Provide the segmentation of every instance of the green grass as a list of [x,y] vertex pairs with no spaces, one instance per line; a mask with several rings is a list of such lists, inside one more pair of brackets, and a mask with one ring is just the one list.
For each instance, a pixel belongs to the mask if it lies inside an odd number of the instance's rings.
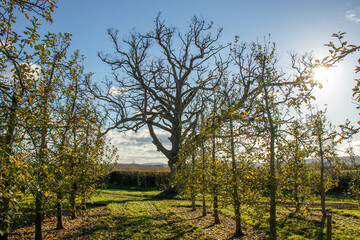
[[145,191],[141,191],[133,189],[107,189],[101,191],[101,193],[95,196],[92,201],[94,205],[102,205],[106,204],[106,215],[103,216],[95,231],[91,234],[90,239],[211,239],[202,230],[182,218],[170,209],[170,205],[179,200],[174,200],[161,198],[160,192],[155,190]]
[[[320,235],[323,235],[324,239],[326,238],[326,223],[322,227],[321,219],[322,217],[320,208],[309,209],[303,209],[302,214],[294,214],[295,208],[288,208],[278,205],[277,208],[277,232],[279,239],[320,239]],[[360,239],[360,210],[349,210],[343,209],[327,208],[328,212],[332,213],[332,239],[340,240],[345,239]],[[269,217],[267,213],[262,218],[255,220],[251,210],[253,206],[242,206],[242,219],[244,223],[251,226],[256,229],[262,230],[268,232],[269,230]],[[345,198],[341,195],[334,194],[326,197],[330,199],[327,203],[356,204],[354,200]],[[232,216],[234,216],[232,210],[232,206],[228,206],[220,210],[225,214]],[[266,202],[265,198],[261,200],[264,204]],[[319,201],[315,201],[315,203],[319,203]]]
[[[340,193],[327,193],[326,196],[326,202],[329,203],[347,203],[358,204],[357,200],[352,196],[346,195],[348,194]],[[318,196],[317,199],[320,199],[320,196]]]
[[355,218],[360,219],[360,210],[353,210],[341,209],[327,208],[327,211],[331,213],[334,213],[349,217],[351,217]]
[[[105,207],[105,213],[101,217],[100,221],[96,225],[94,229],[89,230],[89,239],[212,239],[206,232],[183,218],[172,210],[172,206],[190,208],[190,201],[167,196],[157,190],[125,187],[117,187],[119,188],[101,189],[93,196],[89,207]],[[278,222],[277,231],[279,239],[318,239],[320,234],[326,234],[325,226],[321,228],[321,213],[319,207],[312,209],[309,208],[301,214],[294,214],[294,208],[287,208],[279,204],[277,207],[277,220]],[[333,239],[360,239],[360,210],[335,209],[335,204],[326,209],[332,214],[333,235]],[[255,205],[245,206],[242,207],[242,219],[246,226],[258,230],[263,233],[269,231],[268,214],[266,210],[268,206],[266,198],[261,199],[262,209]],[[345,199],[339,195],[332,195],[327,197],[327,203],[340,203],[345,204],[349,203],[354,204],[353,200]],[[231,205],[221,207],[221,213],[233,217],[233,209]],[[31,198],[23,198],[22,207],[31,209]],[[211,197],[208,195],[208,210],[211,210],[210,201]],[[201,208],[201,201],[197,201],[197,206]],[[250,239],[257,236],[246,236]],[[318,198],[314,203],[319,203]]]
[[[202,230],[182,218],[171,210],[170,206],[181,206],[190,207],[190,202],[186,200],[164,198],[159,191],[134,188],[122,188],[118,189],[103,189],[100,194],[93,196],[93,204],[98,205],[107,205],[107,214],[102,220],[93,234],[91,239],[204,239],[209,238]],[[301,215],[297,215],[293,214],[294,208],[286,208],[279,205],[277,208],[278,226],[277,230],[279,239],[318,239],[320,235],[326,233],[326,225],[322,227],[321,222],[321,212],[317,209],[309,209]],[[329,208],[327,210],[332,213],[333,239],[360,239],[360,211]],[[252,211],[251,206],[243,206],[242,216],[243,222],[252,227],[266,232],[269,230],[268,217],[266,213],[254,220],[255,211]],[[327,197],[329,203],[356,203],[351,199],[347,199],[339,195],[331,195]],[[233,216],[231,205],[222,208],[221,212],[226,215]],[[201,202],[197,200],[197,205],[200,206]]]

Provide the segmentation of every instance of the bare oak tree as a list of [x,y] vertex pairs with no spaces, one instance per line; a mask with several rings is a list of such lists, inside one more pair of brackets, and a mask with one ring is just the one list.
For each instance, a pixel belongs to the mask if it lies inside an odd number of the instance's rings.
[[[111,66],[113,73],[113,81],[107,80],[102,87],[97,85],[89,85],[91,92],[99,99],[106,103],[105,105],[106,112],[112,121],[112,125],[104,133],[116,129],[122,132],[130,130],[136,131],[144,127],[148,128],[153,143],[162,154],[167,157],[173,181],[175,170],[175,165],[178,161],[178,153],[184,139],[193,129],[193,120],[202,109],[190,108],[190,104],[197,95],[212,88],[211,82],[213,77],[209,69],[211,60],[223,47],[218,42],[222,29],[213,31],[213,24],[196,17],[192,18],[187,32],[183,35],[177,28],[167,26],[159,14],[154,21],[155,25],[154,30],[145,34],[133,31],[128,37],[119,42],[117,30],[109,29],[108,32],[115,49],[113,54],[98,53],[101,60]],[[162,142],[157,133],[157,128],[169,134],[169,143]],[[171,186],[168,190],[172,190]]]

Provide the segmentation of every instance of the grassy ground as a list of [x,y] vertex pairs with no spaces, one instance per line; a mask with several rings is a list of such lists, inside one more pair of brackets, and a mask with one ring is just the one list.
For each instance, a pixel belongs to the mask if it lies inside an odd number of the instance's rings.
[[107,204],[106,209],[106,213],[103,217],[91,236],[90,239],[208,239],[205,233],[200,229],[171,210],[169,206],[170,200],[162,199],[158,191],[117,190],[103,190],[101,194],[94,197],[93,202],[96,204]]
[[[94,196],[91,203],[89,204],[88,215],[79,217],[78,219],[72,220],[68,217],[64,217],[65,230],[55,230],[56,225],[56,221],[54,217],[49,217],[44,221],[43,228],[43,235],[44,239],[212,239],[203,230],[182,217],[171,209],[172,200],[163,198],[160,192],[156,190],[136,189],[127,188],[125,189],[104,189]],[[34,239],[34,225],[30,226],[23,226],[17,229],[11,234],[10,239]]]
[[[242,217],[245,223],[243,226],[246,236],[239,238],[233,237],[234,227],[231,206],[223,206],[221,218],[222,225],[213,225],[213,218],[210,208],[206,217],[201,216],[200,206],[201,202],[196,202],[200,209],[191,212],[189,201],[171,198],[166,198],[159,191],[153,190],[125,188],[121,189],[104,189],[98,194],[94,196],[88,210],[88,215],[71,221],[67,216],[64,220],[66,230],[55,230],[56,223],[53,217],[47,218],[44,222],[44,239],[244,239],[265,239],[269,228],[267,214],[254,220],[254,216],[250,214],[251,206],[244,206]],[[278,205],[278,231],[279,239],[318,239],[321,234],[327,231],[321,227],[321,213],[317,207],[310,207],[301,215],[294,215],[292,207]],[[360,239],[360,210],[351,208],[351,201],[336,201],[336,197],[331,199],[332,205],[327,209],[332,215],[333,239]],[[34,226],[25,226],[17,229],[12,235],[10,239],[34,239]]]

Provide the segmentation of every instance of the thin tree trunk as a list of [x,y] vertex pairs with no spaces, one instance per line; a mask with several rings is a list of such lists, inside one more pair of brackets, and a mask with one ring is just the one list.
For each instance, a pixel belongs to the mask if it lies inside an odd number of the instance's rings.
[[62,199],[63,197],[61,192],[59,191],[57,194],[56,204],[57,214],[57,225],[56,229],[58,230],[63,229],[62,216]]
[[196,211],[196,201],[195,192],[193,188],[192,190],[191,197],[192,207],[192,211]]
[[276,229],[276,197],[277,185],[276,181],[275,162],[275,148],[274,144],[275,140],[275,136],[274,129],[272,129],[271,131],[271,135],[270,152],[271,150],[270,157],[270,239],[272,240],[276,240],[277,236]]
[[272,113],[270,107],[269,99],[269,95],[267,87],[263,79],[265,98],[265,104],[269,127],[270,133],[270,175],[269,179],[270,191],[270,216],[269,220],[270,230],[270,235],[269,239],[272,240],[276,240],[277,238],[276,225],[277,225],[276,218],[276,202],[277,182],[276,178],[275,159],[275,136],[276,132],[274,124],[272,117]]
[[205,161],[205,149],[204,142],[202,142],[202,216],[206,216],[207,214],[206,204],[205,191],[206,182],[205,169],[206,162]]
[[[194,184],[191,184],[191,197],[192,207],[192,211],[195,211],[196,209],[196,190]],[[194,172],[195,160],[195,154],[193,150],[192,157],[192,173]]]
[[[233,176],[232,180],[233,192],[233,198],[235,221],[235,225],[236,227],[235,232],[235,236],[240,236],[244,235],[242,231],[241,223],[240,202],[238,191],[238,182],[236,161],[235,154],[235,144],[234,139],[233,124],[233,120],[231,115],[230,117],[230,130],[231,150],[232,168],[232,172]],[[230,104],[229,102],[229,106],[230,108]]]
[[214,202],[214,224],[220,224],[219,213],[218,198],[218,194],[217,189],[214,189],[214,200],[213,198]]
[[296,184],[295,189],[295,205],[296,207],[295,212],[299,212],[300,210],[300,205],[301,207],[300,202],[300,200],[298,190],[298,184]]
[[206,216],[207,214],[206,204],[205,193],[202,193],[202,216]]
[[[213,132],[212,137],[212,161],[214,170],[215,170],[213,174],[213,204],[214,220],[214,224],[219,224],[220,222],[219,216],[218,195],[218,181],[216,167],[217,166],[216,159],[216,149],[215,132]],[[214,103],[214,107],[213,114],[217,113],[216,112],[216,100]],[[213,126],[215,123],[215,119],[213,116]]]
[[43,211],[42,204],[43,206],[42,198],[42,194],[41,192],[37,192],[35,198],[35,240],[42,240],[42,223]]
[[[318,136],[319,140],[319,146],[321,163],[320,176],[320,191],[321,201],[322,217],[322,221],[325,221],[326,219],[326,214],[325,201],[325,197],[324,178],[324,169],[325,171],[324,162],[324,156],[322,142],[321,133],[320,131]],[[322,132],[322,126],[320,126],[321,130]],[[320,125],[322,124],[321,122]]]
[[299,178],[298,174],[299,174],[297,170],[298,170],[298,168],[297,166],[295,173],[295,180],[294,185],[295,183],[294,190],[294,195],[295,195],[294,197],[296,209],[295,210],[296,213],[300,211],[300,206],[301,206],[300,204],[299,189],[298,176]]
[[237,199],[234,199],[234,206],[235,222],[235,227],[236,225],[235,234],[233,235],[238,236],[242,236],[245,234],[242,231],[241,220],[240,203]]
[[82,212],[84,213],[86,210],[86,192],[84,191],[82,195],[81,208]]
[[[42,124],[39,132],[41,140],[40,139],[40,144],[38,156],[38,165],[39,170],[38,177],[38,183],[41,187],[46,181],[47,175],[45,170],[47,151],[48,150],[47,145],[47,139],[49,124],[49,101],[50,89],[52,81],[52,77],[50,77],[50,81],[48,81],[45,87],[44,92],[41,111],[41,118]],[[43,207],[43,199],[44,195],[42,191],[37,191],[35,198],[35,210],[36,214],[35,221],[35,240],[42,240],[42,229]],[[54,70],[52,67],[52,74]]]
[[295,166],[295,170],[294,193],[295,196],[294,197],[296,207],[295,211],[296,213],[300,211],[300,205],[299,188],[299,181],[298,183],[299,175],[299,157],[298,159],[299,147],[298,136],[296,132],[295,133],[295,137],[296,137],[295,141],[296,147],[295,152],[294,163],[296,167]]
[[70,194],[70,197],[69,202],[70,200],[70,205],[71,219],[76,219],[76,204],[75,200],[76,196],[77,186],[75,182],[74,184],[73,182],[72,187]]
[[[38,173],[39,175],[39,180],[38,184],[41,186],[46,180],[46,174],[44,168],[45,162],[44,160],[46,156],[47,146],[46,138],[47,132],[47,123],[44,123],[43,128],[41,132],[41,138],[40,151],[38,157],[40,172]],[[37,191],[35,198],[35,210],[36,214],[35,221],[35,240],[42,240],[42,229],[43,207],[43,194],[41,191]]]

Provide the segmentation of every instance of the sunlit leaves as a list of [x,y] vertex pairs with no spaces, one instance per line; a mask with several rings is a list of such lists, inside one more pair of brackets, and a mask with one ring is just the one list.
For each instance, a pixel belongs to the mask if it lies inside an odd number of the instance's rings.
[[[72,144],[67,144],[64,149],[69,150],[65,157],[58,158],[56,151],[56,139],[59,135],[63,125],[62,117],[57,111],[57,103],[63,102],[66,97],[73,98],[75,89],[72,87],[66,90],[65,83],[83,80],[82,58],[77,52],[67,60],[66,51],[71,41],[70,34],[54,34],[50,33],[42,37],[38,34],[40,23],[35,15],[44,17],[46,21],[52,21],[51,16],[56,1],[10,1],[2,0],[2,14],[0,20],[1,29],[0,34],[0,64],[1,68],[0,97],[1,116],[0,131],[1,135],[0,148],[0,205],[1,211],[0,232],[8,232],[10,227],[12,212],[17,210],[17,201],[25,190],[27,194],[33,194],[36,205],[36,238],[41,238],[41,219],[43,212],[48,206],[46,201],[51,201],[59,190],[66,192],[66,187],[75,174],[70,175],[65,163],[70,159],[81,159],[83,163],[88,162],[89,164],[78,165],[77,172],[82,181],[79,185],[84,196],[88,196],[93,190],[92,184],[103,175],[107,164],[101,164],[107,153],[106,143],[100,134],[101,126],[96,124],[103,122],[96,114],[95,106],[82,94],[82,104],[75,119],[76,124],[71,126],[71,130],[83,128],[85,121],[89,121],[95,126],[87,128],[87,135],[83,129],[77,136],[77,148]],[[28,24],[21,33],[13,32],[13,26],[17,20],[14,16],[13,11],[20,10]],[[55,165],[58,159],[61,165]],[[78,141],[84,138],[88,141]],[[58,183],[52,180],[58,178]],[[87,153],[82,155],[78,151]],[[57,175],[62,175],[61,180]]]
[[[322,65],[329,66],[333,65],[342,61],[349,55],[360,52],[360,46],[358,45],[353,44],[349,44],[348,41],[344,41],[344,37],[346,36],[346,32],[339,32],[333,34],[332,37],[336,38],[337,42],[338,43],[335,43],[331,41],[327,44],[326,45],[329,49],[329,51],[330,55],[324,58],[321,62]],[[358,104],[360,102],[360,93],[359,88],[360,84],[360,80],[357,78],[356,80],[355,78],[356,84],[352,90],[353,91],[352,95],[355,99]],[[352,134],[354,134],[358,132],[360,128],[358,127],[349,127],[348,129],[352,128]],[[355,66],[354,72],[358,74],[360,70],[360,66]],[[355,107],[359,110],[360,106],[359,104]],[[357,61],[358,64],[360,64],[360,57]]]

